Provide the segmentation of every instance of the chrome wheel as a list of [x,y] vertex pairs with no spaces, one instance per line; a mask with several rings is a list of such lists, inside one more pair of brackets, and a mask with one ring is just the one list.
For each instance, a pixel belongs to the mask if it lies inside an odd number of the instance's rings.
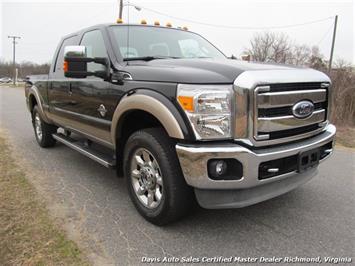
[[41,141],[43,136],[42,130],[42,126],[40,118],[38,113],[36,113],[35,116],[34,123],[36,135],[39,141]]
[[140,202],[147,208],[152,209],[158,207],[162,199],[163,193],[163,185],[162,174],[159,165],[157,161],[151,153],[147,150],[143,148],[139,148],[133,155],[131,161],[131,166],[130,170],[132,185],[136,195]]

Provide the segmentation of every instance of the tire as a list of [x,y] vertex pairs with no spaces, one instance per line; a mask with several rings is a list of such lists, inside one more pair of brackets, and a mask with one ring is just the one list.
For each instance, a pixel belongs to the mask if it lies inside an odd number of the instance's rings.
[[[132,134],[127,141],[124,151],[124,175],[127,179],[127,185],[130,197],[139,213],[148,221],[156,225],[164,225],[176,221],[186,215],[195,202],[192,188],[187,185],[183,176],[175,150],[174,144],[164,130],[159,128],[151,128],[138,131]],[[152,190],[155,190],[153,197],[148,195],[153,194]],[[142,159],[137,161],[137,156]]]
[[51,147],[55,145],[56,141],[52,136],[53,133],[56,133],[57,129],[57,127],[49,124],[43,121],[40,115],[38,106],[36,105],[33,110],[32,115],[32,122],[36,139],[39,145],[44,148]]

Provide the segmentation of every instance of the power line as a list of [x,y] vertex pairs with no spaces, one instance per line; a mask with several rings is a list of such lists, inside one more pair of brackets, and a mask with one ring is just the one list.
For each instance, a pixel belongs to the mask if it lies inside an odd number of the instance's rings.
[[318,47],[324,40],[328,35],[333,28],[334,24],[333,22],[332,24],[328,29],[324,35],[322,37],[317,44]]
[[279,29],[297,27],[313,24],[325,21],[331,19],[335,18],[333,17],[328,17],[316,20],[306,22],[302,23],[274,26],[259,27],[245,26],[235,26],[219,24],[215,24],[203,22],[198,21],[179,17],[170,15],[156,10],[139,5],[137,5],[141,8],[148,11],[174,19],[191,23],[196,24],[213,27],[222,28],[236,29],[245,30],[262,30]]

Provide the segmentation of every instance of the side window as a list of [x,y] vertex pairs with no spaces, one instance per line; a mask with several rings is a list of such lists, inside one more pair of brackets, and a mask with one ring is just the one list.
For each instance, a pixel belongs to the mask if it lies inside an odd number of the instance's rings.
[[[88,57],[108,57],[104,41],[101,32],[98,30],[95,30],[85,33],[80,44],[87,47],[87,51]],[[89,63],[88,66],[88,70],[89,72],[100,71],[104,70],[104,66],[99,64],[93,63]]]
[[63,68],[64,56],[64,48],[65,46],[76,45],[77,43],[77,36],[73,36],[68,38],[63,41],[59,52],[57,56],[56,62],[55,65],[54,72],[58,75],[64,76]]

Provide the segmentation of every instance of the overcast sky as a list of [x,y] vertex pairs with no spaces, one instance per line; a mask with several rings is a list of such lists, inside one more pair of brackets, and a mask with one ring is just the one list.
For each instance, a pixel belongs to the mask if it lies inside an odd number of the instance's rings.
[[[251,28],[257,28],[278,27],[274,31],[281,31],[287,33],[291,39],[300,44],[318,45],[325,57],[329,58],[331,43],[333,16],[339,14],[338,29],[335,50],[335,58],[342,58],[355,64],[354,45],[354,15],[355,11],[354,0],[322,1],[287,0],[275,1],[233,0],[182,0],[178,1],[132,0],[131,2],[144,8],[140,11],[126,7],[124,11],[124,20],[127,21],[127,12],[129,8],[130,23],[137,23],[143,18],[152,24],[154,20],[159,20],[164,24],[168,21],[175,26],[188,26],[190,30],[200,33],[228,55],[234,54],[240,56],[254,34],[265,29],[256,30]],[[12,44],[7,35],[16,35],[21,36],[17,46],[17,61],[50,62],[58,42],[62,36],[85,27],[99,23],[114,22],[118,14],[118,0],[87,1],[76,0],[72,1],[45,1],[41,0],[33,1],[0,0],[0,59],[12,60]],[[176,19],[178,18],[197,21],[204,23],[244,27],[249,29],[234,29],[219,27],[214,27]],[[278,28],[281,26],[299,24],[317,20],[323,20],[316,23],[294,27]],[[145,7],[168,14],[177,18],[170,18],[145,9]]]

